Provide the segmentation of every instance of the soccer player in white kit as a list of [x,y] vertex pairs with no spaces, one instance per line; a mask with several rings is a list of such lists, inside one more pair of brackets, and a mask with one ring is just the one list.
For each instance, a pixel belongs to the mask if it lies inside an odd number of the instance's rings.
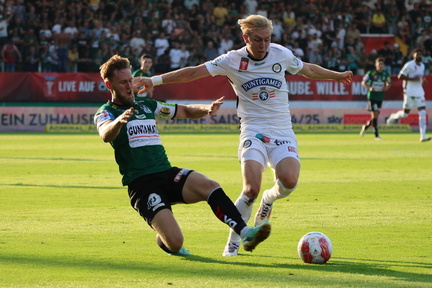
[[431,137],[426,136],[427,125],[426,118],[426,107],[425,92],[423,87],[425,66],[422,62],[423,53],[421,49],[416,49],[412,52],[413,60],[407,62],[402,68],[398,76],[399,79],[403,80],[404,95],[403,110],[391,114],[387,120],[387,126],[395,123],[398,119],[403,118],[408,116],[412,108],[418,108],[420,142],[430,141]]
[[[149,78],[138,78],[133,80],[135,87],[143,86],[147,89],[162,84],[187,82],[205,77],[222,75],[228,78],[238,98],[237,112],[240,119],[241,128],[239,148],[239,159],[241,163],[243,182],[242,192],[235,203],[246,223],[252,214],[252,205],[258,196],[261,188],[262,175],[267,165],[271,167],[275,174],[275,185],[264,192],[260,205],[255,217],[255,226],[268,221],[272,210],[274,201],[288,196],[296,189],[300,171],[300,158],[298,154],[296,137],[292,129],[291,119],[288,100],[288,90],[285,75],[286,70],[291,74],[300,74],[308,78],[337,80],[345,84],[350,84],[352,71],[338,72],[329,70],[317,65],[303,62],[294,56],[290,50],[280,45],[271,43],[271,37],[273,29],[271,20],[259,15],[250,15],[244,19],[238,21],[243,34],[243,39],[246,46],[240,49],[231,51],[203,64],[193,67],[187,67],[171,72]],[[240,240],[234,233],[230,234],[222,256],[237,256]]]

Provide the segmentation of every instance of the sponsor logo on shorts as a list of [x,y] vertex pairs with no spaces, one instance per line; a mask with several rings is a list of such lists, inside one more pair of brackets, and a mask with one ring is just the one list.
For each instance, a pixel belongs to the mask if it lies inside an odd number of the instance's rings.
[[287,147],[289,152],[290,152],[298,154],[297,149],[296,148],[292,146],[289,146]]
[[247,140],[243,143],[243,147],[246,148],[250,147],[252,145],[252,141],[251,140]]
[[280,146],[286,144],[291,144],[291,142],[286,140],[279,140],[277,139],[273,142],[278,146]]
[[174,182],[179,182],[184,174],[185,176],[189,170],[189,169],[184,168],[182,169],[181,169],[175,177],[174,180]]
[[152,210],[155,211],[160,207],[165,206],[165,205],[162,201],[161,197],[157,194],[153,193],[149,195],[147,203],[148,209],[148,210]]

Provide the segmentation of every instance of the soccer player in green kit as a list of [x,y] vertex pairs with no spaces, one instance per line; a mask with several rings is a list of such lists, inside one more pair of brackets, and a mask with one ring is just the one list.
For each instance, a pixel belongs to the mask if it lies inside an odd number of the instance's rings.
[[371,118],[362,128],[360,135],[363,136],[367,129],[371,126],[373,126],[376,140],[380,140],[383,139],[379,136],[378,125],[378,119],[384,98],[384,92],[390,88],[391,83],[391,79],[390,74],[386,71],[384,71],[385,62],[384,58],[377,58],[375,61],[375,70],[371,70],[366,73],[362,81],[362,85],[367,89],[368,109],[371,113]]
[[184,256],[191,254],[183,246],[184,238],[181,230],[172,212],[172,205],[179,203],[189,204],[203,201],[207,202],[218,219],[226,224],[242,238],[245,251],[251,251],[269,236],[271,229],[270,223],[266,222],[256,227],[248,227],[236,207],[217,182],[196,171],[185,168],[173,167],[169,161],[161,141],[156,122],[176,118],[201,118],[207,115],[214,115],[223,103],[223,97],[207,105],[203,104],[180,105],[164,103],[148,98],[135,102],[132,81],[131,66],[128,59],[115,55],[100,67],[100,74],[111,94],[111,100],[101,106],[95,115],[94,121],[101,139],[105,142],[109,142],[114,149],[115,158],[122,176],[122,184],[127,187],[132,207],[144,218],[157,235],[156,241],[160,248],[169,254]]
[[[140,58],[140,68],[134,71],[133,70],[132,76],[134,77],[138,77],[142,76],[147,77],[151,77],[152,75],[151,71],[150,70],[153,64],[153,61],[151,55],[147,54],[143,54]],[[136,93],[135,98],[137,100],[141,100],[144,98],[153,98],[153,88],[152,88],[148,90],[148,91],[140,93]]]

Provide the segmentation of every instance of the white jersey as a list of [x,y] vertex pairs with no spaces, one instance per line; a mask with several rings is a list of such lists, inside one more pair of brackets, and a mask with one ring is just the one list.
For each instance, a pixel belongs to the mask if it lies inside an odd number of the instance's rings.
[[404,92],[407,96],[411,96],[424,97],[425,93],[422,84],[422,79],[424,75],[425,67],[423,63],[420,63],[420,65],[417,65],[415,61],[411,60],[405,64],[399,74],[400,75],[404,75],[410,78],[413,78],[420,75],[420,79],[417,81],[408,81],[404,80],[403,83]]
[[242,131],[245,125],[277,130],[282,129],[292,128],[288,97],[288,88],[285,76],[285,70],[292,74],[297,74],[303,67],[303,62],[294,56],[290,50],[278,44],[271,43],[269,47],[267,56],[262,60],[256,61],[248,57],[248,53],[246,47],[226,53],[211,61],[205,63],[207,69],[212,76],[222,75],[227,76],[238,98],[237,114],[241,119]]

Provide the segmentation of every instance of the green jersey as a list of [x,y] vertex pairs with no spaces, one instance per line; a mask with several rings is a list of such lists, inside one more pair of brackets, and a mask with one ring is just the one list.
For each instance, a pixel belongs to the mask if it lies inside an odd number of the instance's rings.
[[[114,150],[115,158],[122,176],[122,182],[125,186],[138,177],[145,175],[164,171],[172,167],[169,161],[161,141],[158,129],[157,130],[156,121],[172,119],[176,114],[177,104],[169,104],[150,99],[145,99],[134,103],[134,114],[127,123],[123,125],[118,136],[110,143]],[[132,106],[119,106],[112,102],[108,102],[99,108],[95,115],[94,120],[97,127],[106,121],[115,119]]]
[[384,97],[384,88],[386,85],[386,83],[391,83],[391,79],[390,74],[386,71],[382,71],[381,73],[376,70],[370,70],[364,75],[363,80],[367,85],[374,88],[374,91],[368,91],[367,94],[367,98],[370,100],[374,100],[383,101]]
[[[134,71],[133,70],[132,77],[150,77],[153,75],[150,72],[150,71],[146,73],[141,70],[142,69],[138,69]],[[146,92],[142,92],[144,93],[137,94],[135,95],[135,99],[138,101],[140,101],[148,97],[148,93]]]

